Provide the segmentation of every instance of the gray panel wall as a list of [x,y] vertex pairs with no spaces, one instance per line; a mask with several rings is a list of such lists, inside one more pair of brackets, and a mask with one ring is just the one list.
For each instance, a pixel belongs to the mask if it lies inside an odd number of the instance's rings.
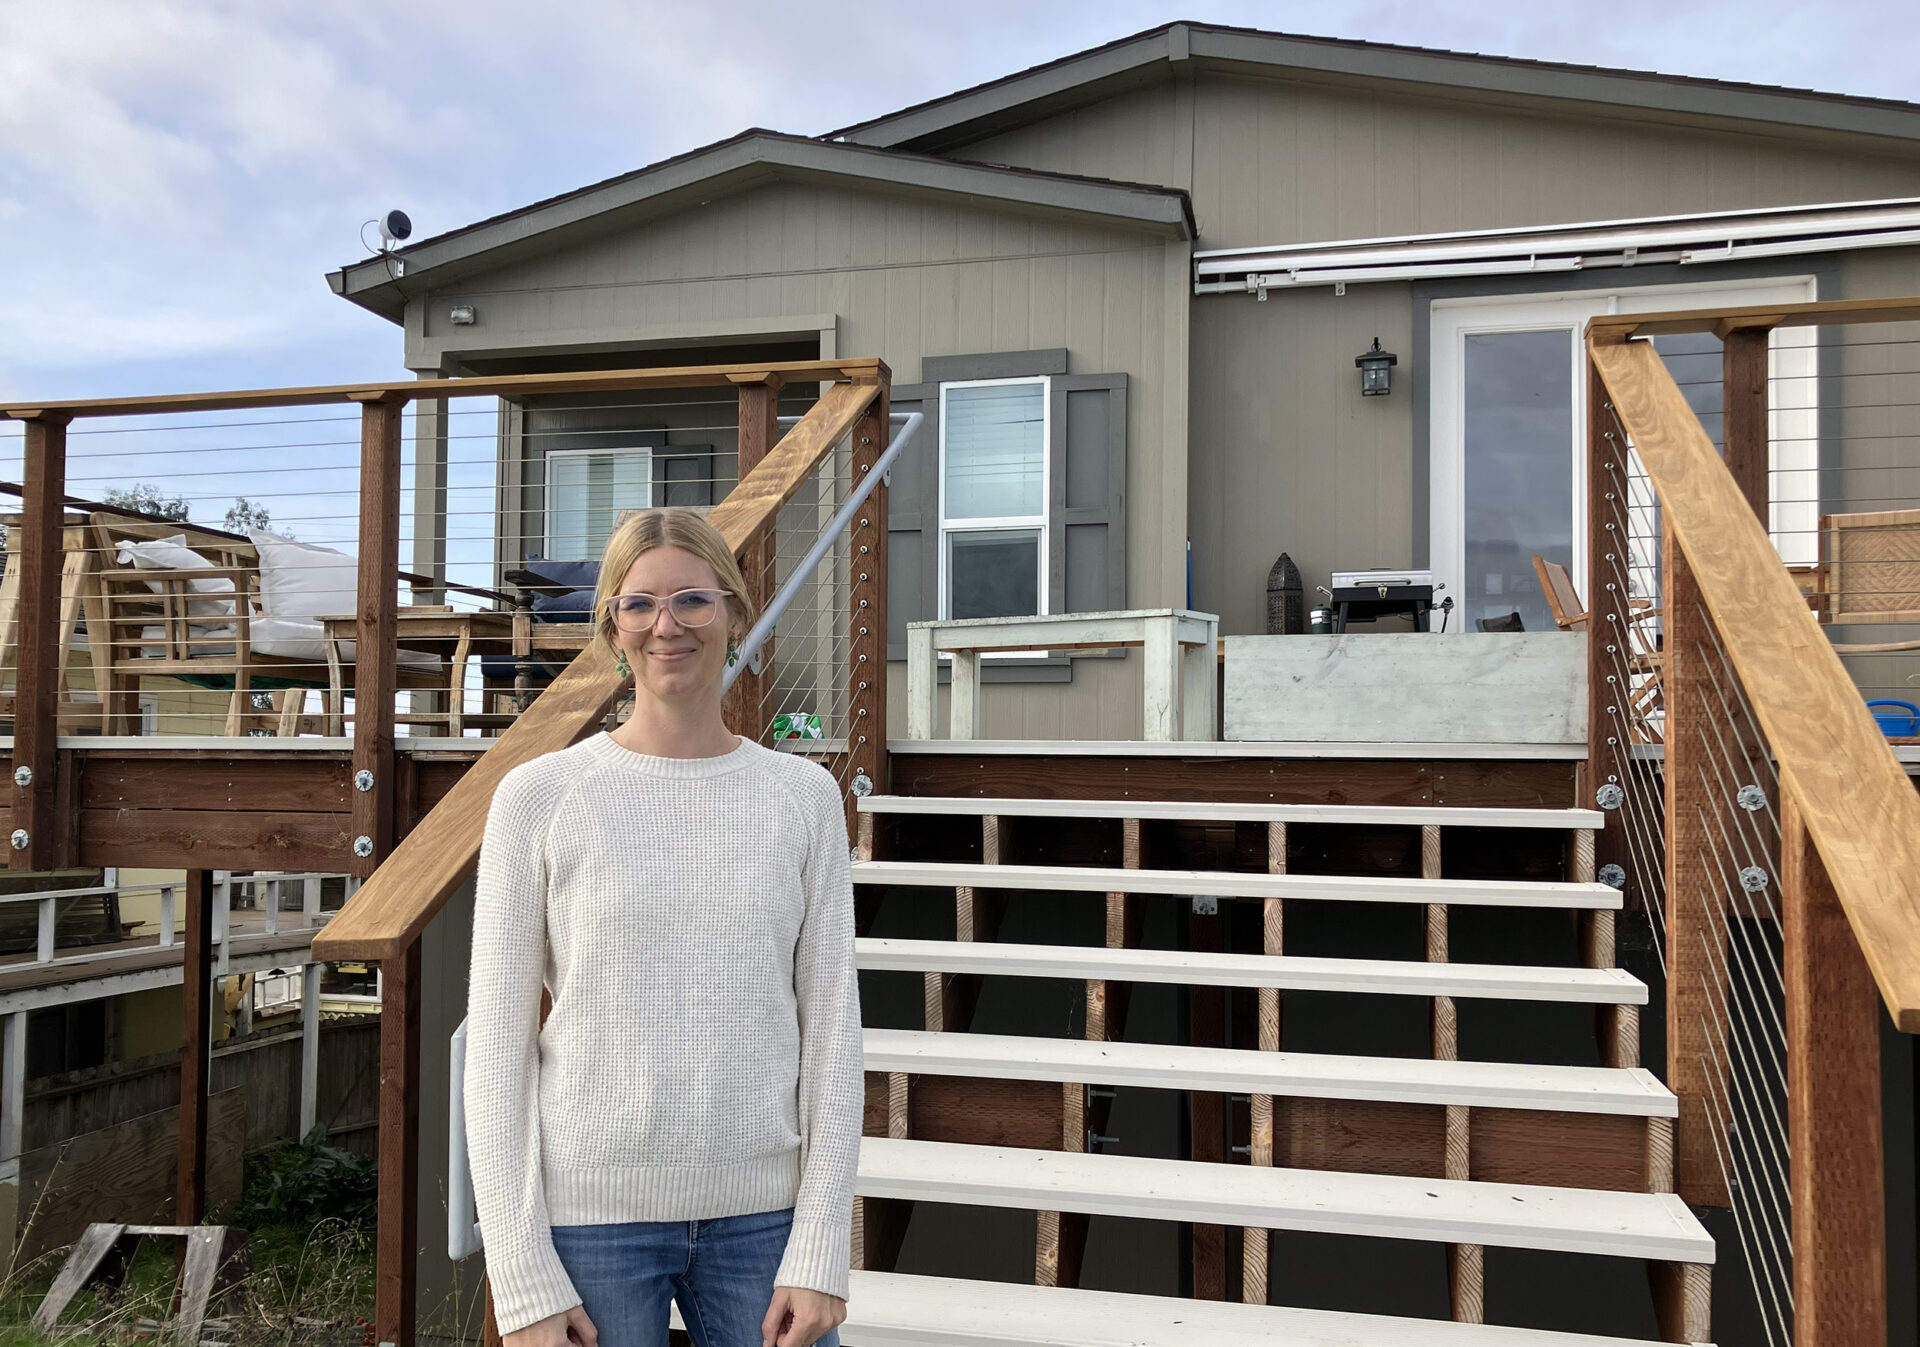
[[[1185,600],[1188,248],[1153,233],[1040,218],[941,201],[782,182],[721,200],[633,232],[499,269],[423,300],[420,321],[409,323],[408,364],[436,368],[470,358],[629,349],[690,334],[713,337],[825,327],[834,333],[838,355],[880,355],[903,385],[919,378],[922,357],[1066,348],[1071,373],[1128,375],[1127,592],[1137,606],[1173,606]],[[1138,691],[1104,691],[1110,683],[1137,684],[1136,661],[1120,661],[1094,684],[1076,670],[1075,684],[1049,690],[998,687],[985,705],[984,730],[991,737],[1099,738],[1125,706],[1138,721]],[[474,304],[479,322],[452,329],[443,314],[455,300]],[[896,701],[890,734],[904,733],[904,704]]]
[[[1101,102],[967,147],[955,157],[1182,186],[1191,190],[1203,249],[1330,240],[1920,194],[1920,149],[1900,158],[1865,151],[1862,142],[1820,144],[1626,120],[1543,115],[1530,109],[1362,92],[1281,80],[1204,72]],[[1426,373],[1412,361],[1414,309],[1408,285],[1376,284],[1272,294],[1264,304],[1236,294],[1195,298],[1191,320],[1190,516],[1196,606],[1221,614],[1223,634],[1264,631],[1264,579],[1277,553],[1288,551],[1312,585],[1337,568],[1412,565],[1426,510],[1415,454],[1414,393]],[[1920,293],[1911,253],[1850,258],[1843,273],[1845,295]],[[1401,356],[1390,398],[1360,398],[1352,359],[1376,337]],[[1781,274],[1808,271],[1808,259],[1781,259]],[[1539,289],[1564,288],[1548,275]]]

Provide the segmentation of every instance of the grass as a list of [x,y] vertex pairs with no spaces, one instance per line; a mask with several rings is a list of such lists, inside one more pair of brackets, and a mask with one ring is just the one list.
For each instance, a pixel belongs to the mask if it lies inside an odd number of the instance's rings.
[[[371,1347],[374,1291],[374,1170],[371,1160],[325,1146],[318,1133],[301,1143],[282,1146],[248,1159],[243,1198],[223,1222],[249,1231],[246,1267],[233,1269],[231,1290],[209,1306],[209,1314],[224,1321],[225,1331],[204,1337],[246,1347]],[[52,1340],[26,1326],[69,1252],[63,1248],[9,1273],[0,1284],[0,1347],[41,1347],[49,1343],[89,1345],[153,1340],[170,1312],[174,1283],[174,1241],[143,1239],[118,1282],[87,1289],[76,1296],[62,1316],[60,1336]]]

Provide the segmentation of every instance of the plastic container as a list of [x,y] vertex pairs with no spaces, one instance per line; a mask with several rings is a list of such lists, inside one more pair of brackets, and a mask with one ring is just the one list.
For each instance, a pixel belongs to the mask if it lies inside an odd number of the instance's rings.
[[1905,701],[1889,699],[1874,699],[1866,703],[1884,735],[1890,738],[1920,736],[1920,706]]

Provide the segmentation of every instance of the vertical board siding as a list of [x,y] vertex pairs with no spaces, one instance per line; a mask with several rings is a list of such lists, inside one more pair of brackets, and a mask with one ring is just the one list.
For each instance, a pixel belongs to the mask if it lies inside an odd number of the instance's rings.
[[[1128,498],[1154,506],[1129,511],[1126,594],[1133,607],[1184,603],[1185,417],[1168,424],[1167,360],[1184,379],[1184,343],[1173,356],[1164,340],[1170,298],[1185,310],[1186,248],[1153,233],[797,183],[778,182],[616,235],[499,269],[457,288],[487,314],[485,342],[537,349],[716,321],[753,325],[803,315],[835,315],[840,350],[876,353],[888,361],[899,385],[917,380],[921,357],[1067,347],[1072,373],[1128,375]],[[986,732],[995,737],[1135,737],[1140,733],[1136,661],[1121,660],[1095,677],[1081,660],[1069,685],[996,685],[987,698]],[[733,435],[701,431],[686,441],[715,444],[716,476],[730,477]],[[665,406],[649,409],[648,424],[685,425]],[[892,735],[904,732],[904,696],[891,699]],[[1178,289],[1168,289],[1170,245],[1177,249]],[[416,362],[438,363],[447,347],[411,353]],[[932,456],[938,443],[930,434],[912,452]],[[529,515],[525,531],[538,537],[538,513]],[[1165,477],[1171,462],[1178,487],[1170,491]]]

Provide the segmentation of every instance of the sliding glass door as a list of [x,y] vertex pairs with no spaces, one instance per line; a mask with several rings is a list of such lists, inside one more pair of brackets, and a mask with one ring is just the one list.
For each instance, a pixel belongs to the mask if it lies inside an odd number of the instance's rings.
[[[1598,314],[1800,302],[1814,299],[1812,278],[1789,278],[1776,282],[1708,287],[1647,287],[1538,296],[1436,301],[1432,306],[1431,567],[1455,605],[1446,630],[1476,632],[1489,622],[1499,629],[1552,630],[1556,627],[1536,577],[1534,556],[1565,567],[1583,597],[1588,591],[1586,556],[1584,324]],[[1711,400],[1718,394],[1718,341],[1708,336],[1659,343],[1670,364],[1713,369],[1686,382],[1696,397]],[[1813,435],[1785,435],[1776,415],[1774,481],[1790,471],[1810,471],[1817,455]],[[1775,349],[1775,374],[1811,375],[1813,350],[1798,346]],[[1811,377],[1778,379],[1794,398],[1811,398]],[[1719,409],[1696,399],[1696,409],[1710,415]]]

